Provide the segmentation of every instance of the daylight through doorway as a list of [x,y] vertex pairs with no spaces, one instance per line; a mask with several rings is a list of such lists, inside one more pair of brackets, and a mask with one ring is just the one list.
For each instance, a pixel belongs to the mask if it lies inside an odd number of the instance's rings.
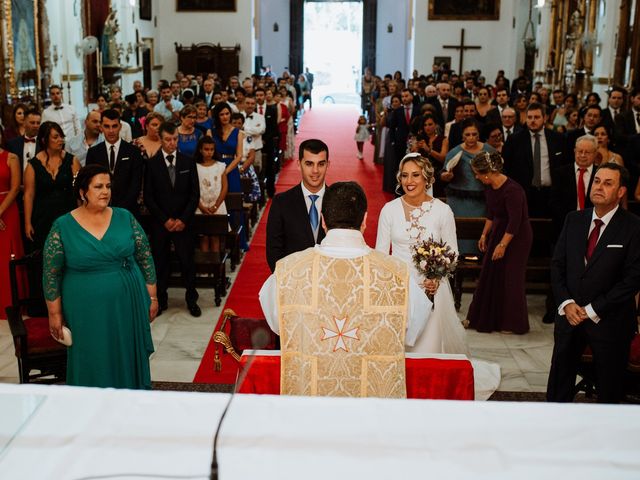
[[348,2],[304,2],[304,65],[314,74],[313,97],[314,104],[324,103],[360,104],[359,83],[361,77],[362,47],[363,3],[359,1]]

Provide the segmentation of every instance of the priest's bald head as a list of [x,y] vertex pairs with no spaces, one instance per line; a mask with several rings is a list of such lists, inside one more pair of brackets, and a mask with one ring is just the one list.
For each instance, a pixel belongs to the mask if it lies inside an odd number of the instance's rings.
[[326,187],[322,205],[322,225],[325,232],[334,229],[345,229],[358,230],[363,233],[366,225],[367,209],[367,199],[365,193],[360,185],[355,182],[350,181],[348,182],[338,182]]

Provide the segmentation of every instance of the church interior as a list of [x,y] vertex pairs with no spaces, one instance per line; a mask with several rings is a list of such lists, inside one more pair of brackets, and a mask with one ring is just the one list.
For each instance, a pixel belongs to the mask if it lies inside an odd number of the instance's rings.
[[[0,316],[0,477],[31,478],[219,478],[215,446],[210,470],[212,439],[220,434],[219,457],[223,477],[245,478],[249,475],[318,478],[331,474],[385,478],[429,472],[441,478],[533,478],[581,475],[586,478],[637,478],[640,383],[640,341],[636,314],[624,366],[624,392],[616,405],[599,405],[599,355],[588,348],[576,359],[575,405],[556,404],[548,395],[552,359],[556,359],[562,305],[554,304],[555,252],[567,211],[588,209],[597,167],[606,153],[630,176],[619,208],[640,216],[640,0],[632,0],[52,0],[6,0],[0,3],[0,77],[2,152],[10,151],[7,135],[30,136],[15,115],[19,105],[23,114],[65,108],[75,116],[66,142],[88,129],[92,112],[121,111],[120,139],[139,147],[159,104],[205,105],[210,136],[218,124],[215,95],[220,94],[231,116],[249,117],[263,107],[244,111],[244,102],[266,90],[286,112],[280,138],[267,154],[265,133],[261,165],[255,162],[255,184],[243,177],[241,189],[233,192],[230,179],[222,234],[221,253],[195,245],[197,304],[184,296],[174,243],[167,299],[150,291],[152,304],[160,296],[159,312],[148,328],[153,345],[148,361],[152,392],[63,386],[66,374],[66,348],[50,340],[47,312],[32,315],[17,299],[24,286],[9,265],[19,257],[0,229],[2,295],[15,317]],[[524,161],[508,137],[532,129],[528,113],[540,107],[544,128],[563,140],[563,158],[579,166],[579,146],[592,141],[599,159],[584,186],[581,168],[573,172],[573,197],[559,222],[556,214],[564,186],[534,163],[546,158],[551,170],[556,148],[548,136],[541,154],[538,140],[531,136],[534,181],[524,188],[533,240],[521,270],[500,281],[506,286],[523,277],[526,329],[469,327],[476,288],[483,278],[487,253],[476,245],[489,233],[483,216],[454,209],[459,271],[444,279],[457,329],[464,333],[465,351],[406,352],[406,400],[280,397],[280,338],[272,332],[258,342],[255,323],[265,324],[261,288],[274,269],[267,264],[274,197],[305,182],[297,148],[308,139],[320,138],[329,146],[326,185],[354,180],[362,186],[369,203],[362,238],[372,250],[380,236],[382,209],[403,193],[398,166],[403,155],[427,155],[433,165],[430,195],[447,203],[454,188],[439,176],[457,167],[448,153],[466,142],[467,121],[472,119],[478,141],[504,157],[504,181],[519,183],[513,161]],[[50,353],[28,348],[27,316],[39,317]],[[400,141],[392,110],[405,108],[408,125],[414,125],[414,104],[421,124]],[[161,144],[166,122],[182,137],[179,114],[170,110],[158,132]],[[444,147],[436,157],[426,126],[430,118]],[[27,253],[30,237],[21,216],[18,235]],[[540,215],[530,189],[549,196]],[[27,173],[15,201],[23,217]],[[506,302],[510,289],[492,293],[491,302]],[[339,342],[355,342],[336,322]],[[469,181],[481,180],[470,159]],[[589,125],[590,109],[598,108],[599,121]],[[138,221],[149,234],[148,210]],[[353,138],[361,123],[367,127],[363,139]],[[96,130],[97,142],[108,141],[107,132]],[[81,167],[93,148],[85,142]],[[605,125],[605,145],[596,131]],[[506,88],[508,104],[497,100]],[[25,151],[21,166],[33,162]],[[437,294],[431,309],[442,308]],[[491,135],[498,130],[500,138],[494,146]],[[0,213],[5,192],[0,183]],[[457,123],[459,140],[451,140]]]

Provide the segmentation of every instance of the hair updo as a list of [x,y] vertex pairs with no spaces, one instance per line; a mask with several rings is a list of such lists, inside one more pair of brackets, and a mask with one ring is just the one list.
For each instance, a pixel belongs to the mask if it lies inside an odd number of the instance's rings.
[[492,173],[501,173],[504,165],[504,161],[500,154],[496,151],[492,152],[482,152],[476,155],[471,161],[471,167],[476,171],[483,174]]
[[403,157],[399,164],[398,170],[396,174],[396,178],[398,185],[396,189],[401,188],[401,176],[404,165],[409,162],[413,162],[421,169],[422,175],[426,182],[425,189],[429,189],[433,184],[435,180],[434,169],[430,161],[425,157],[418,153],[409,153]]

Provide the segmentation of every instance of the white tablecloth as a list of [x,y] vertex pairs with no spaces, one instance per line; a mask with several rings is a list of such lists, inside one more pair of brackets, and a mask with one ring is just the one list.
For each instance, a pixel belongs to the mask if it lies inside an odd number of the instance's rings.
[[[567,478],[594,479],[637,479],[640,474],[640,409],[635,406],[564,405],[523,403],[317,398],[242,395],[236,396],[223,426],[219,455],[221,479],[317,479],[338,478],[361,479],[423,478],[452,479],[544,479]],[[83,477],[129,473],[164,475],[208,475],[213,431],[228,395],[218,394],[163,392],[145,392],[0,384],[0,394],[46,395],[40,407],[0,457],[0,479],[78,479]]]

